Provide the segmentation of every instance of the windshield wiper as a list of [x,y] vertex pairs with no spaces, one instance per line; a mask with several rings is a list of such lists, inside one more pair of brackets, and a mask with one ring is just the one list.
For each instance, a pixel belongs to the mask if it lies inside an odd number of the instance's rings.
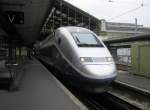
[[78,46],[83,47],[102,47],[102,45],[98,44],[89,44],[83,43],[85,44],[78,44]]

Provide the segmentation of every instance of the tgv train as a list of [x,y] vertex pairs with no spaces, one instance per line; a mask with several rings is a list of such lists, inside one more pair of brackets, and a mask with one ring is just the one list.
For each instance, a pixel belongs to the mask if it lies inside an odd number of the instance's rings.
[[113,59],[109,51],[102,41],[102,40],[98,38],[96,34],[89,30],[81,27],[74,27],[70,26],[68,27],[61,27],[56,30],[54,34],[50,35],[44,40],[40,43],[40,52],[42,60],[47,63],[53,66],[59,70],[61,71],[61,72],[68,82],[74,86],[84,90],[91,91],[102,92],[107,91],[111,83],[115,78],[117,74],[116,67]]

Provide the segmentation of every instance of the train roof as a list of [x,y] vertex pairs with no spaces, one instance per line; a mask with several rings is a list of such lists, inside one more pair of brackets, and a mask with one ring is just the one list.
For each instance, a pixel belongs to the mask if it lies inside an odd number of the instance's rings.
[[70,32],[93,32],[88,29],[82,27],[72,26],[64,26],[66,27],[61,27],[57,29],[60,30],[58,29],[62,30],[60,29],[65,29]]

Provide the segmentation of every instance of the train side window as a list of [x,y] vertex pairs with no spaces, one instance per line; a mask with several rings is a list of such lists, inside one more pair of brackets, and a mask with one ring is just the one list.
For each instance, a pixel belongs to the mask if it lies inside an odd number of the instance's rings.
[[58,41],[59,46],[61,43],[61,38],[59,36]]

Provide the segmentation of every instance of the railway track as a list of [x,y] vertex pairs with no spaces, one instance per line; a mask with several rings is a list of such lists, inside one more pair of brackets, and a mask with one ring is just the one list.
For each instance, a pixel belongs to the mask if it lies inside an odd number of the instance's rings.
[[[150,110],[148,107],[150,106],[144,106],[144,109],[141,102],[141,105],[139,105],[134,103],[132,103],[138,99],[135,99],[139,94],[138,94],[134,91],[129,91],[129,89],[124,87],[125,86],[119,85],[117,82],[113,83],[111,91],[104,93],[88,93],[84,91],[77,90],[69,85],[63,78],[62,76],[58,76],[57,73],[58,75],[60,71],[57,70],[49,65],[42,62],[52,74],[68,88],[77,98],[89,108],[89,110],[113,110],[111,109],[118,110]],[[147,104],[149,100],[146,97],[146,100],[144,94],[141,94],[142,96],[139,97],[144,97],[143,100],[146,104]],[[134,100],[131,100],[132,99]]]
[[81,91],[77,91],[72,89],[69,90],[82,102],[90,109],[88,110],[140,110],[142,109],[136,106],[131,104],[115,95],[110,93],[111,92],[101,93],[95,93],[97,94],[93,93],[95,94],[91,93],[86,93],[82,91],[81,93]]
[[117,81],[115,81],[112,86],[112,90],[108,92],[111,94],[125,101],[126,102],[130,103],[129,104],[134,106],[142,110],[150,110],[150,93],[147,91],[137,88],[131,86],[121,82]]

